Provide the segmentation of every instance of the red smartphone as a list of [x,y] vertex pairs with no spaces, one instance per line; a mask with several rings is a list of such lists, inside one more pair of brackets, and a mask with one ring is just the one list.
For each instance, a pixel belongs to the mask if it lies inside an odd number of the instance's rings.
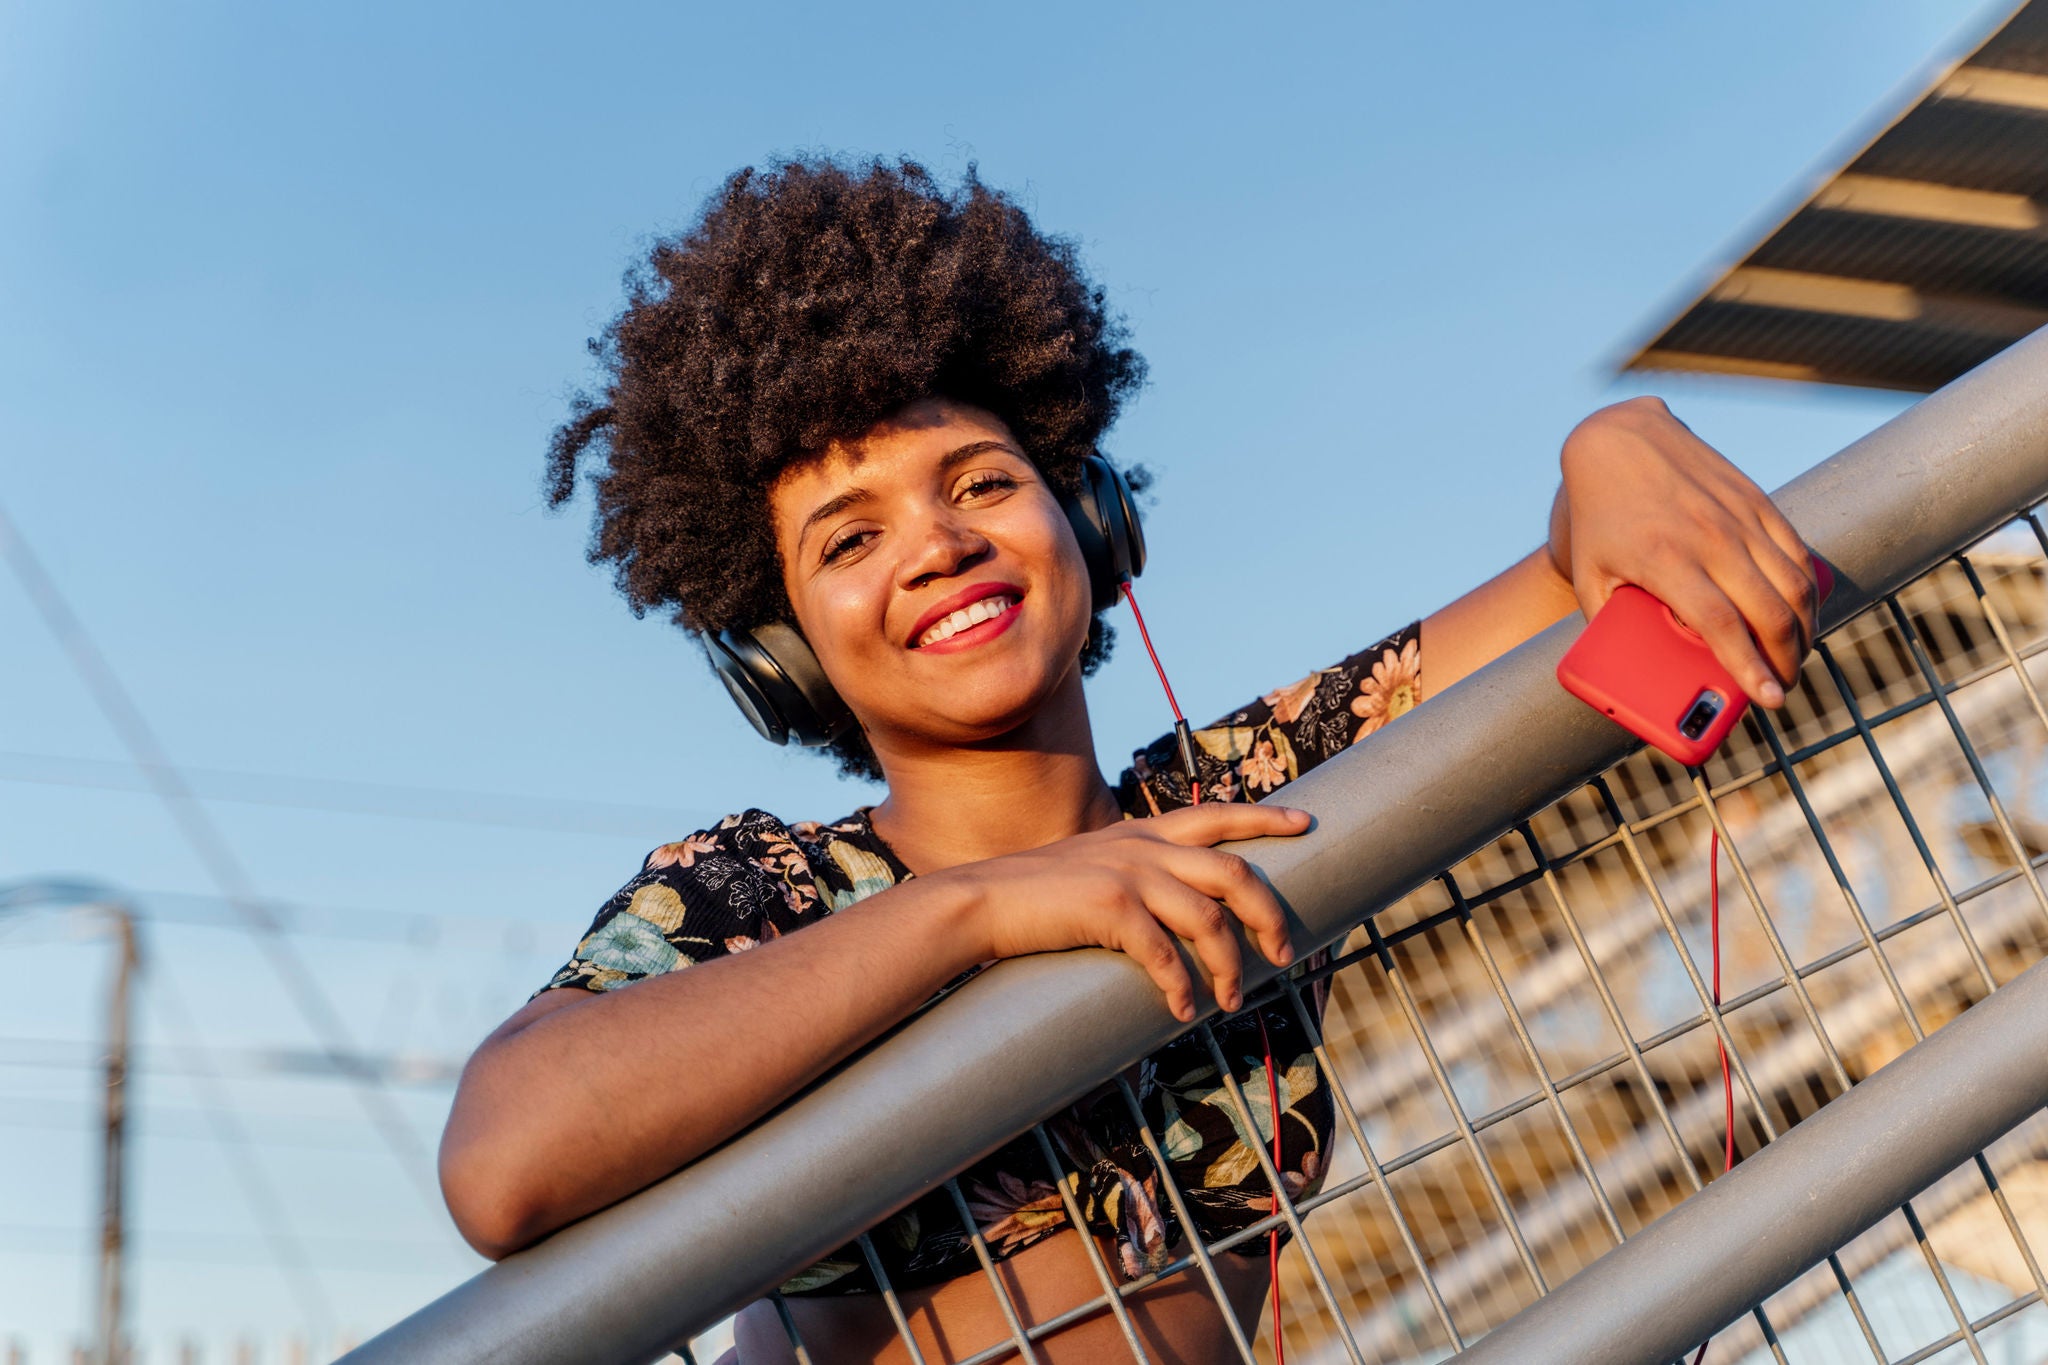
[[[1630,584],[1618,588],[1559,662],[1556,671],[1559,683],[1567,690],[1678,762],[1695,766],[1720,747],[1750,701],[1702,638],[1681,622],[1661,600]],[[1833,573],[1825,562],[1815,555],[1812,560],[1822,600],[1832,592]]]

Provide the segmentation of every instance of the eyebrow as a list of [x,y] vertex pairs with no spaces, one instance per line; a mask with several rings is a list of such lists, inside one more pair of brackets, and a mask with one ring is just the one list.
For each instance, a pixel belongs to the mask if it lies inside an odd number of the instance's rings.
[[[814,527],[872,498],[872,491],[863,486],[856,486],[829,499],[809,513],[799,531],[798,546],[802,545]],[[1003,441],[992,439],[983,439],[966,444],[947,453],[939,462],[936,472],[943,474],[970,459],[993,450],[1016,455],[1015,449]]]
[[871,498],[872,494],[867,488],[858,486],[832,498],[821,504],[808,515],[800,530],[798,543],[800,547],[815,526]]

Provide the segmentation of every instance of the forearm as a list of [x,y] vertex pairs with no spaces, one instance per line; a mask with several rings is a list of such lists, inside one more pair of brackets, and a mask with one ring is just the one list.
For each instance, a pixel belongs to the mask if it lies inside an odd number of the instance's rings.
[[979,958],[964,925],[971,908],[953,884],[934,880],[909,882],[759,947],[606,994],[581,998],[522,1023],[519,1016],[484,1043],[465,1070],[442,1144],[442,1186],[459,1229],[485,1255],[501,1255],[646,1186],[735,1133],[922,1003]]
[[1425,618],[1422,633],[1426,654],[1424,678],[1427,696],[1437,694],[1575,610],[1579,604],[1570,579],[1558,569],[1550,545],[1533,551],[1491,579]]

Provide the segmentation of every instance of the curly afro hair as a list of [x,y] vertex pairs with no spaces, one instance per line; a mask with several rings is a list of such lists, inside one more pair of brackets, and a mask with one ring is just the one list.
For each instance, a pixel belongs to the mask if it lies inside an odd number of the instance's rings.
[[[1067,240],[1039,233],[1012,199],[983,185],[973,169],[950,192],[915,162],[853,164],[808,157],[732,174],[687,232],[656,242],[646,262],[627,274],[627,307],[590,346],[605,377],[600,395],[580,394],[550,445],[547,490],[552,507],[569,501],[586,466],[597,497],[589,559],[613,565],[616,584],[637,615],[662,607],[684,628],[706,634],[790,617],[768,511],[766,490],[784,470],[820,455],[833,441],[855,439],[910,402],[941,396],[1000,416],[1051,484],[1070,493],[1079,487],[1079,466],[1144,379],[1144,365]],[[874,778],[882,773],[858,731],[833,747],[844,772]],[[1105,658],[1110,633],[1099,617],[1092,623],[1084,668]]]

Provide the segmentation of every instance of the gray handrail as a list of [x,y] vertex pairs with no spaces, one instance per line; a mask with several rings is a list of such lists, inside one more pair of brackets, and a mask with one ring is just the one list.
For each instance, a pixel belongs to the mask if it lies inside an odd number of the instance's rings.
[[[652,1361],[1182,1032],[1142,969],[1117,953],[1089,950],[1005,961],[897,1030],[761,1123],[675,1175],[487,1270],[345,1356],[346,1361],[559,1365]],[[1302,950],[1334,943],[1376,912],[1627,754],[1634,741],[1556,687],[1553,666],[1579,628],[1574,619],[1557,625],[1288,787],[1285,800],[1317,816],[1310,835],[1238,845],[1288,904]],[[2048,495],[2048,330],[2026,339],[1794,480],[1775,495],[1790,519],[1839,572],[1822,624],[1837,624]],[[1248,990],[1272,975],[1249,955]],[[916,1115],[915,1142],[904,1141],[906,1115]]]
[[2048,1103],[2048,962],[2038,963],[1577,1274],[1456,1357],[1459,1365],[1650,1365],[1679,1357],[1899,1208]]

